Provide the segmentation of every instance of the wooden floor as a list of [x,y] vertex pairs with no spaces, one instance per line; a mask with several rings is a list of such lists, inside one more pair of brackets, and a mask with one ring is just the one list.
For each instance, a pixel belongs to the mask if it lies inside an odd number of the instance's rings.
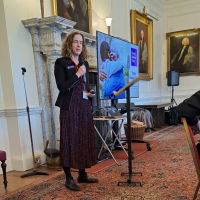
[[44,172],[46,172],[50,175],[38,175],[21,178],[20,176],[29,172],[32,172],[32,170],[28,170],[24,172],[15,171],[7,172],[7,179],[8,183],[7,185],[7,189],[4,188],[3,179],[3,175],[0,175],[0,197],[5,194],[7,194],[11,192],[15,191],[28,185],[33,183],[44,179],[45,178],[51,177],[53,175],[59,172],[58,170],[47,169],[47,167],[45,166],[39,166],[41,167],[37,167],[37,171]]
[[[3,195],[7,194],[22,188],[28,185],[33,183],[44,179],[52,176],[60,171],[61,170],[55,170],[49,169],[45,166],[41,166],[37,168],[37,171],[47,172],[50,175],[44,176],[46,175],[28,176],[30,177],[21,178],[20,176],[29,172],[32,172],[32,170],[29,170],[25,172],[21,172],[15,171],[7,172],[7,180],[8,182],[7,189],[4,189],[3,179],[3,175],[0,175],[0,197]],[[144,136],[146,136],[155,132],[155,131],[151,131],[153,132],[145,132]],[[164,128],[156,128],[156,131],[158,131],[167,127],[162,127]]]

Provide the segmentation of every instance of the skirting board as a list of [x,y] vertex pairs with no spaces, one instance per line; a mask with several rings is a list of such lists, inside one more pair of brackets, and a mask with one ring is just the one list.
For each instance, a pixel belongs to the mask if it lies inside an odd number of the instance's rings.
[[[6,163],[8,167],[7,166],[7,171],[13,171],[11,170],[20,171],[25,171],[33,168],[33,161],[32,154],[26,154],[28,155],[24,155],[23,158],[18,156],[19,157],[8,158],[6,161]],[[47,163],[46,162],[46,154],[45,156],[44,152],[40,151],[41,152],[35,152],[35,155],[38,155],[39,153],[41,164]]]

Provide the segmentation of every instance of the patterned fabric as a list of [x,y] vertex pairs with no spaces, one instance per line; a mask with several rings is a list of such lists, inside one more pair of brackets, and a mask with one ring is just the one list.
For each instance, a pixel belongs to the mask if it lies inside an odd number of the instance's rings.
[[[196,187],[198,183],[198,179],[190,150],[184,128],[181,128],[174,131],[167,130],[168,134],[161,138],[151,151],[147,151],[143,154],[137,157],[132,161],[133,165],[133,172],[143,172],[142,176],[138,175],[132,175],[132,181],[139,181],[142,183],[142,187],[133,183],[117,185],[119,181],[127,181],[127,175],[121,176],[121,172],[128,172],[128,162],[120,166],[115,165],[101,171],[94,175],[88,175],[99,179],[99,183],[95,184],[91,184],[83,183],[79,184],[76,179],[78,176],[78,172],[72,172],[76,184],[80,186],[81,191],[77,192],[67,190],[64,185],[65,181],[65,177],[64,172],[58,172],[53,177],[49,176],[45,179],[22,188],[14,192],[9,193],[2,197],[2,200],[72,200],[192,200]],[[200,191],[197,199],[200,200]],[[200,137],[200,135],[196,135],[196,137]]]
[[61,166],[74,168],[75,169],[82,169],[89,168],[97,163],[97,154],[95,144],[95,134],[93,120],[92,112],[90,102],[89,100],[83,98],[83,82],[79,77],[79,82],[74,89],[71,101],[70,110],[60,110],[60,162]]

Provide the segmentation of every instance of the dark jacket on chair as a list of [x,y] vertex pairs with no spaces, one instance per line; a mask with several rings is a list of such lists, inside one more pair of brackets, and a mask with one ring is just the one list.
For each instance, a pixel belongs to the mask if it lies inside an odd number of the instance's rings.
[[198,117],[200,114],[200,90],[194,94],[189,98],[185,100],[181,103],[179,104],[177,108],[178,116],[181,117],[185,117],[187,121],[188,125],[193,126],[197,124],[198,122]]
[[[64,110],[69,110],[70,108],[71,98],[73,93],[74,87],[78,84],[79,80],[78,76],[76,75],[77,69],[75,63],[70,59],[72,58],[63,57],[62,58],[58,58],[55,63],[54,73],[58,90],[59,90],[59,94],[55,104],[57,106]],[[88,82],[89,84],[89,66],[87,61],[84,61],[84,63],[86,67],[86,82],[87,82],[86,86],[86,90],[89,91]]]

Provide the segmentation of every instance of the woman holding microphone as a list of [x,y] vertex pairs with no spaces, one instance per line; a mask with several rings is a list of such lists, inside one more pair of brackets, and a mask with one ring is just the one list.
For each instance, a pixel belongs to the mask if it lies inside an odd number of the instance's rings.
[[[95,144],[95,135],[92,112],[91,106],[89,98],[91,98],[95,95],[92,89],[89,89],[88,83],[89,79],[89,66],[87,60],[86,62],[87,52],[85,42],[83,35],[77,32],[73,32],[64,39],[61,52],[62,57],[56,60],[55,65],[55,71],[54,71],[56,82],[59,92],[59,94],[55,105],[60,107],[60,165],[62,166],[66,176],[66,181],[65,186],[69,189],[79,191],[80,187],[76,185],[71,175],[70,168],[79,169],[78,183],[97,183],[98,179],[90,178],[85,171],[85,168],[89,168],[97,163],[97,154]],[[86,81],[84,80],[84,76],[86,77]]]

